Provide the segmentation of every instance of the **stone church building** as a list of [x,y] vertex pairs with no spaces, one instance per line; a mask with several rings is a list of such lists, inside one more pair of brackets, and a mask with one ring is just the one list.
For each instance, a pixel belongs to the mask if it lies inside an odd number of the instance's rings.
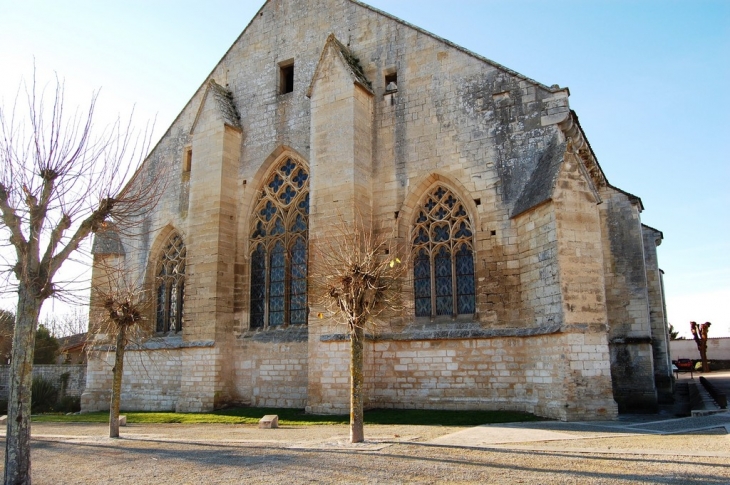
[[[642,200],[610,184],[570,106],[568,88],[547,86],[356,0],[268,0],[195,93],[140,168],[140,177],[166,176],[165,193],[154,211],[141,218],[139,235],[98,234],[94,244],[95,260],[122,261],[129,274],[143,281],[151,300],[146,340],[126,351],[122,409],[205,411],[232,404],[303,408],[312,413],[346,413],[349,405],[349,346],[344,328],[319,315],[311,293],[310,254],[332,233],[339,217],[351,222],[359,217],[376,232],[392,234],[411,254],[402,284],[403,310],[378,324],[365,343],[366,405],[371,408],[487,409],[520,410],[562,420],[613,418],[619,411],[650,410],[671,397],[672,387],[661,271],[656,260],[662,233],[641,223]],[[90,353],[82,408],[86,411],[109,409],[113,356],[98,347]],[[105,277],[97,267],[93,277],[98,282]]]

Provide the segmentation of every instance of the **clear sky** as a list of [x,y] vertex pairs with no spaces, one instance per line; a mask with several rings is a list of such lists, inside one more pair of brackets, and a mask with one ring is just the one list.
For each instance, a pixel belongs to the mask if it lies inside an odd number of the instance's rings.
[[[730,29],[730,0],[707,0],[549,0],[370,0],[370,4],[541,82],[570,87],[570,106],[575,110],[610,184],[641,197],[645,207],[641,222],[663,231],[665,239],[659,249],[660,265],[664,271],[669,321],[687,336],[690,320],[714,322],[710,336],[730,336],[730,169]],[[31,75],[34,59],[41,79],[49,80],[54,70],[66,81],[68,103],[85,104],[92,90],[102,88],[100,116],[128,114],[134,104],[139,125],[157,116],[156,142],[264,2],[260,1],[157,1],[143,0],[65,1],[0,0],[0,95],[6,103],[12,101],[21,77]]]

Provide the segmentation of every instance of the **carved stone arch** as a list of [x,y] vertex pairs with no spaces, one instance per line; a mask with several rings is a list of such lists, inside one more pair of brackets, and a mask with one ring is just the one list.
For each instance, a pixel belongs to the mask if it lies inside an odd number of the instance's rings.
[[246,185],[250,189],[245,192],[241,206],[242,222],[239,233],[239,240],[243,242],[242,249],[246,259],[248,259],[249,251],[249,230],[253,211],[257,202],[259,192],[264,182],[270,174],[285,158],[290,157],[294,158],[311,172],[307,159],[296,150],[289,146],[285,145],[280,145],[269,154]]
[[[147,318],[150,323],[150,328],[153,333],[156,329],[158,306],[157,298],[158,282],[158,270],[166,248],[170,244],[173,239],[178,239],[183,247],[183,258],[186,258],[186,239],[184,233],[171,224],[167,224],[159,232],[150,248],[144,278],[144,286],[148,291],[148,298],[150,298],[150,303]],[[183,297],[183,289],[181,288],[178,294],[179,299]],[[179,322],[182,322],[182,314],[178,315]],[[181,329],[180,323],[176,323],[177,330]],[[182,309],[182,301],[180,301],[179,309]],[[186,266],[185,261],[182,266]],[[182,283],[184,284],[184,275]]]
[[170,235],[174,232],[178,233],[183,238],[183,242],[187,240],[186,236],[183,231],[175,227],[172,223],[168,223],[160,229],[158,233],[155,237],[148,253],[144,276],[144,282],[145,288],[150,288],[153,282],[155,265],[157,258],[160,253],[163,246],[166,242]]
[[412,256],[412,289],[415,317],[436,318],[455,318],[460,315],[476,317],[476,267],[475,263],[476,249],[475,239],[476,227],[476,205],[471,197],[465,196],[466,190],[439,174],[431,174],[419,183],[411,198],[404,205],[408,208],[400,224],[408,224],[402,231]]
[[440,184],[452,191],[461,201],[465,206],[473,225],[475,231],[480,227],[479,223],[477,206],[473,197],[463,184],[457,180],[443,173],[435,171],[428,174],[419,179],[408,192],[399,212],[398,221],[398,237],[402,240],[409,240],[415,215],[420,203],[435,186]]
[[282,146],[273,152],[257,171],[247,205],[245,233],[245,256],[249,263],[244,277],[249,283],[248,295],[244,296],[248,303],[250,328],[266,328],[283,325],[298,325],[307,323],[307,278],[309,211],[309,166],[305,159],[292,149]]

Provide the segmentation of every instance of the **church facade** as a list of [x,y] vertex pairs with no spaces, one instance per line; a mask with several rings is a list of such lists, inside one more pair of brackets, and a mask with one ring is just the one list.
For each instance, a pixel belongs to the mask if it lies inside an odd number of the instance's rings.
[[[544,85],[355,0],[268,0],[196,92],[140,168],[140,177],[165,176],[166,190],[155,210],[141,218],[139,235],[99,234],[94,243],[94,259],[119,262],[145,286],[151,300],[145,340],[127,350],[122,398],[122,409],[205,411],[232,404],[303,408],[312,413],[346,413],[349,405],[349,345],[343,328],[316,309],[311,271],[312,250],[333,235],[338,220],[361,221],[376,233],[391,234],[410,255],[402,287],[403,309],[378,324],[365,341],[366,406],[373,408],[485,409],[522,410],[561,420],[614,418],[619,411],[653,410],[673,392],[666,320],[657,250],[663,234],[641,223],[642,200],[610,184],[569,104],[569,89]],[[82,410],[109,409],[113,357],[99,345],[90,351]],[[103,281],[103,270],[96,267],[92,279]]]

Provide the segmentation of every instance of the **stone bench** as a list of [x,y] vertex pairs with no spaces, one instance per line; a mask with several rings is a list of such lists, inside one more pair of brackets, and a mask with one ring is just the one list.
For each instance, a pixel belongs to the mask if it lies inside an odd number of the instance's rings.
[[260,419],[258,427],[260,429],[267,429],[278,428],[278,415],[266,415]]

